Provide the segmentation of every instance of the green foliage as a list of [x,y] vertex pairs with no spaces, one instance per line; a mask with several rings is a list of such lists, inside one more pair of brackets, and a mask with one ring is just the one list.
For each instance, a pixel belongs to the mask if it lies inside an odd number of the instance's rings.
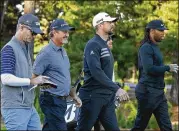
[[[64,46],[66,49],[69,56],[71,65],[71,69],[72,83],[76,80],[81,71],[83,60],[83,53],[85,45],[89,39],[91,39],[94,35],[94,30],[92,26],[92,20],[94,16],[99,12],[107,12],[112,16],[116,16],[120,18],[116,25],[115,33],[117,36],[113,43],[113,48],[112,50],[115,61],[115,77],[117,81],[122,81],[126,78],[130,78],[132,75],[131,70],[134,66],[135,69],[137,65],[137,52],[141,41],[144,36],[143,32],[146,25],[150,20],[157,19],[162,19],[170,30],[166,33],[166,38],[160,45],[161,48],[164,55],[164,59],[165,63],[172,63],[177,58],[173,56],[175,52],[179,52],[177,47],[178,39],[178,1],[143,1],[139,2],[138,0],[128,1],[84,1],[80,0],[74,1],[36,1],[36,8],[39,8],[39,12],[36,14],[40,19],[40,23],[43,30],[45,34],[44,36],[38,36],[35,40],[35,57],[40,50],[46,45],[48,44],[48,29],[49,25],[52,20],[57,18],[61,18],[65,19],[68,23],[76,28],[76,32],[70,32],[69,44]],[[6,12],[3,26],[6,32],[3,35],[3,41],[1,41],[1,47],[9,40],[14,33],[16,28],[17,20],[20,14],[14,7],[18,3],[15,1],[9,5]],[[120,108],[116,110],[119,126],[123,128],[131,128],[134,122],[137,106],[136,101],[132,101],[125,104],[121,104]],[[36,90],[35,106],[43,121],[43,115],[40,109],[38,101],[39,92],[40,91]],[[158,128],[155,120],[152,116],[148,128]],[[166,80],[168,84],[172,83],[172,79],[171,75],[167,74]],[[64,13],[61,17],[59,13],[63,9]],[[124,88],[128,91],[128,86]],[[171,108],[169,105],[169,109]]]
[[129,128],[132,128],[134,123],[135,117],[137,112],[136,108],[137,106],[136,101],[130,101],[126,103],[121,103],[120,107],[116,109],[117,118],[119,127],[122,128],[127,128],[125,129]]
[[35,95],[34,106],[35,106],[38,113],[40,117],[41,122],[43,123],[44,119],[44,115],[41,110],[39,103],[39,100],[40,88],[36,88],[35,91]]
[[130,87],[126,85],[122,88],[126,91],[129,91],[130,89]]
[[[120,19],[116,24],[115,34],[118,36],[113,43],[113,50],[112,50],[115,60],[117,63],[117,68],[115,71],[116,78],[119,78],[123,80],[132,76],[131,69],[137,67],[137,51],[144,34],[143,33],[145,27],[148,22],[153,19],[161,19],[165,22],[167,27],[170,29],[167,34],[165,40],[160,44],[163,54],[165,54],[164,61],[167,63],[172,63],[174,58],[173,59],[174,52],[178,51],[177,45],[178,37],[177,26],[178,28],[178,1],[166,1],[162,2],[156,1],[109,1],[110,2],[102,1],[85,1],[80,0],[76,1],[36,1],[36,8],[39,8],[39,12],[36,14],[40,19],[41,27],[45,34],[44,36],[38,36],[35,41],[35,57],[40,50],[46,45],[48,44],[48,29],[50,24],[52,20],[58,18],[62,18],[66,20],[72,26],[76,27],[76,31],[70,33],[69,45],[65,45],[65,47],[69,56],[71,65],[71,69],[72,83],[75,81],[82,67],[83,55],[84,47],[88,40],[94,36],[94,30],[92,26],[92,22],[93,16],[100,12],[106,12],[113,16],[118,16]],[[13,8],[17,2],[13,2],[8,6],[4,21],[5,22],[4,27],[7,33],[10,26],[15,31],[18,15],[20,15],[16,8]],[[63,10],[64,12],[61,16],[60,12]],[[6,36],[2,38],[11,39]],[[12,30],[11,33],[12,36]]]

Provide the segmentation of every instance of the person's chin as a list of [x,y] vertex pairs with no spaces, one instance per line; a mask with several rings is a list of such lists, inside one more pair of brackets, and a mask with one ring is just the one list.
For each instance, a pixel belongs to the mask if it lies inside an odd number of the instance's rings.
[[26,43],[32,43],[32,40],[25,40],[27,41],[23,41]]
[[163,40],[157,40],[157,42],[161,42]]
[[63,44],[68,44],[68,41],[64,41]]
[[68,40],[65,40],[61,43],[66,44],[68,43]]

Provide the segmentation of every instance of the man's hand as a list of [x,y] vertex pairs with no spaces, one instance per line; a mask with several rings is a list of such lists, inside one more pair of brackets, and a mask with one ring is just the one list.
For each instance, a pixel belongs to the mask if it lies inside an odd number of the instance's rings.
[[82,105],[81,99],[77,96],[76,92],[76,88],[71,88],[70,93],[70,95],[74,101],[77,107],[81,107]]
[[82,102],[80,98],[77,96],[73,98],[74,101],[77,107],[81,107],[82,106]]
[[117,92],[116,93],[116,98],[120,100],[118,101],[128,101],[129,99],[128,93],[124,90],[120,88],[119,88]]
[[176,74],[179,68],[179,66],[176,64],[171,64],[169,65],[170,69],[170,72],[175,72]]
[[49,78],[50,77],[40,75],[34,78],[30,79],[30,84],[33,85],[43,84],[47,82]]

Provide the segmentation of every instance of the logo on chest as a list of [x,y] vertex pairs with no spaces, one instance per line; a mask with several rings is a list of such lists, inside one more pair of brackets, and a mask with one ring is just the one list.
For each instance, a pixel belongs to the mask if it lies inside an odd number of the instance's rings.
[[108,48],[102,48],[101,51],[101,57],[100,55],[101,58],[108,57],[110,56],[110,52],[109,52]]

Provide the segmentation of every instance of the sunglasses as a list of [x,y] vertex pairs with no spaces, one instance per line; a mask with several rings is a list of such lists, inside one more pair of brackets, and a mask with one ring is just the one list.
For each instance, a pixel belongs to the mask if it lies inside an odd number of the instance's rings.
[[29,26],[24,25],[21,27],[25,27],[26,29],[30,30],[31,34],[34,36],[36,36],[38,34],[34,32]]

